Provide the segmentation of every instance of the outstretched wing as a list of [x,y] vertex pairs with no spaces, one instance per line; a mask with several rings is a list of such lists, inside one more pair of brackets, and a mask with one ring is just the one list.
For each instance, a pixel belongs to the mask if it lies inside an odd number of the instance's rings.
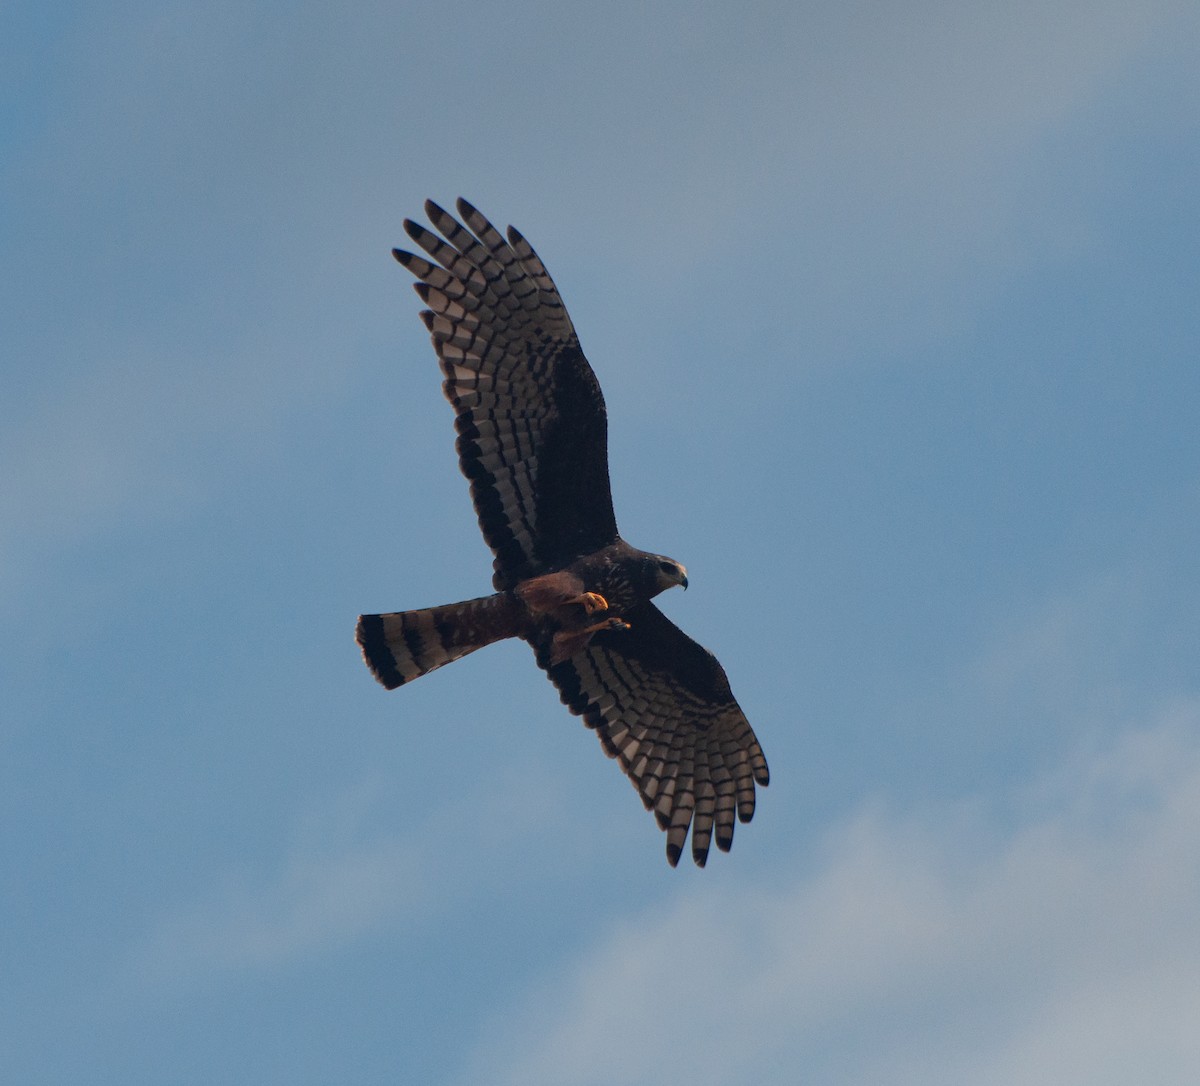
[[687,636],[650,602],[623,615],[631,628],[597,633],[586,649],[559,665],[549,665],[549,644],[535,644],[539,662],[559,690],[563,702],[597,732],[606,753],[617,760],[667,836],[667,857],[672,866],[677,863],[691,825],[693,859],[703,867],[714,833],[719,850],[730,850],[736,819],[748,823],[755,810],[755,785],[767,786],[770,777],[765,757],[751,726],[733,696],[724,671],[714,656]]
[[430,308],[422,313],[442,365],[445,394],[456,410],[457,448],[485,540],[495,554],[493,583],[497,590],[511,589],[518,581],[610,544],[617,538],[607,466],[607,417],[602,393],[552,279],[528,242],[510,226],[507,239],[477,210],[461,198],[456,205],[466,227],[431,201],[424,208],[442,237],[407,219],[404,230],[436,263],[397,249],[394,257],[417,277],[416,290]]

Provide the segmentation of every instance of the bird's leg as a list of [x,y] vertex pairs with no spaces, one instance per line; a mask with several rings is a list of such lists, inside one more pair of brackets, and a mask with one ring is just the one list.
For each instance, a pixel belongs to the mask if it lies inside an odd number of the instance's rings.
[[581,578],[566,572],[558,572],[534,577],[517,584],[515,592],[532,613],[539,614],[555,612],[561,608],[576,605],[582,607],[585,615],[608,610],[609,605],[606,599],[598,593],[585,591]]
[[600,594],[592,592],[584,592],[577,599],[568,602],[583,604],[582,605],[586,614],[590,615],[599,611],[606,611],[609,607],[607,600]]
[[607,630],[620,629],[628,629],[630,625],[618,617],[610,617],[580,629],[557,631],[553,636],[550,663],[556,665],[565,661],[584,649],[596,633]]
[[581,578],[565,570],[530,578],[515,586],[515,593],[535,619],[546,616],[558,627],[551,638],[551,665],[562,663],[587,647],[592,637],[601,631],[628,628],[628,624],[616,616],[598,617],[601,613],[610,611],[608,600],[599,593],[587,591]]
[[612,629],[629,629],[631,624],[618,617],[613,616],[592,624],[584,628],[578,632],[589,637],[595,633],[605,630]]

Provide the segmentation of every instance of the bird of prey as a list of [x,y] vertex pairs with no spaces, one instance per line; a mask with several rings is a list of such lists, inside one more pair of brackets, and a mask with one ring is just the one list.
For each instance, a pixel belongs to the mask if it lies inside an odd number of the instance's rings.
[[504,637],[527,641],[567,707],[597,733],[607,755],[615,757],[666,836],[667,860],[676,866],[690,826],[692,859],[704,867],[713,836],[719,849],[730,850],[736,818],[748,823],[755,809],[755,786],[769,784],[764,754],[715,657],[683,633],[650,600],[665,589],[688,583],[685,567],[675,559],[635,549],[618,535],[611,497],[607,458],[607,412],[601,391],[551,276],[527,240],[511,226],[504,237],[476,208],[460,198],[456,206],[462,222],[429,200],[424,210],[439,234],[406,219],[405,232],[430,259],[398,249],[392,255],[417,278],[415,289],[427,307],[421,314],[440,361],[444,392],[456,412],[457,450],[484,537],[494,554],[493,595],[421,610],[359,616],[356,635],[366,663],[378,681],[391,690]]

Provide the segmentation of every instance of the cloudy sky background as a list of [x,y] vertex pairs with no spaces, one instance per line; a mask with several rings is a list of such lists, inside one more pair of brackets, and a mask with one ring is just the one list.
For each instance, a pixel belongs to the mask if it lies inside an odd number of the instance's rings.
[[[0,329],[0,872],[0,1079],[108,1083],[585,1083],[1192,1084],[1200,1073],[1200,443],[1200,227],[1200,16],[1187,1],[946,3],[276,5],[217,3],[8,4],[0,20]],[[555,275],[607,395],[617,518],[630,541],[684,560],[693,583],[663,608],[721,658],[769,756],[774,780],[729,855],[670,871],[653,820],[518,645],[500,645],[392,695],[372,683],[351,639],[356,614],[479,595],[491,571],[453,455],[451,415],[405,273],[387,255],[425,199],[461,195],[527,234]]]

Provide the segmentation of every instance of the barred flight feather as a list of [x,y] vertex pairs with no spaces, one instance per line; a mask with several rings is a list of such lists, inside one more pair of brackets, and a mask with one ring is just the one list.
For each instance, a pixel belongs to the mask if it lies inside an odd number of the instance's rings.
[[[528,241],[512,226],[503,234],[471,204],[457,201],[459,220],[430,200],[424,207],[434,230],[405,219],[404,230],[424,255],[397,249],[393,256],[418,279],[414,286],[425,307],[420,314],[439,358],[443,392],[455,411],[456,448],[485,540],[493,552],[493,596],[438,608],[360,617],[356,634],[366,662],[381,684],[394,688],[505,636],[527,639],[567,707],[596,732],[605,753],[616,760],[666,836],[667,861],[676,866],[690,833],[692,858],[703,867],[712,843],[727,852],[737,823],[754,815],[756,788],[770,781],[765,757],[719,663],[647,601],[667,585],[645,581],[644,569],[670,570],[669,560],[632,549],[619,537],[613,512],[607,461],[607,417],[604,398],[552,277]],[[593,561],[604,571],[593,587],[622,602],[598,632],[579,631],[531,605],[547,575],[576,577],[576,570]],[[687,583],[681,566],[671,583]]]
[[489,644],[518,634],[520,612],[514,601],[503,595],[493,595],[459,603],[411,611],[359,616],[355,636],[368,666],[379,682],[389,689],[393,689]]
[[650,602],[627,614],[630,630],[599,633],[584,650],[561,664],[550,666],[547,646],[537,644],[539,661],[559,690],[563,703],[597,733],[606,754],[616,758],[660,828],[667,833],[667,859],[673,866],[678,862],[690,826],[693,860],[703,867],[713,840],[721,851],[730,850],[736,821],[750,821],[754,811],[755,785],[767,786],[770,777],[761,747],[729,688],[723,671],[713,657],[683,633]]
[[[522,579],[618,539],[608,486],[604,401],[553,281],[528,242],[510,229],[508,240],[466,200],[456,206],[467,226],[430,201],[425,210],[440,235],[406,219],[406,233],[429,258],[395,249],[396,259],[418,277],[417,292],[429,308],[422,313],[446,378],[442,389],[456,410],[461,470],[471,482],[472,497],[486,541],[494,552],[494,585],[498,590],[511,589]],[[547,512],[548,503],[566,498],[580,511],[569,523]]]

